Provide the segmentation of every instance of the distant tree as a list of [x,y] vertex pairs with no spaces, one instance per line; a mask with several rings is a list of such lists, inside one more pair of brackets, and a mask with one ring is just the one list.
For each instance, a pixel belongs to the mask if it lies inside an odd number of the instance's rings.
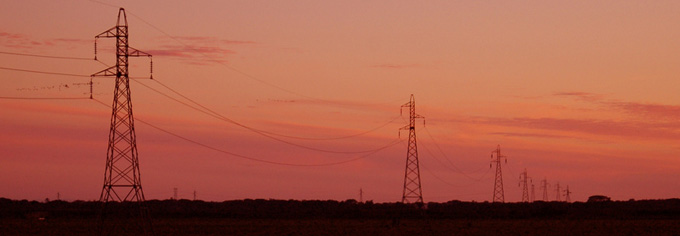
[[587,202],[607,202],[611,201],[611,198],[603,195],[594,195],[589,197]]

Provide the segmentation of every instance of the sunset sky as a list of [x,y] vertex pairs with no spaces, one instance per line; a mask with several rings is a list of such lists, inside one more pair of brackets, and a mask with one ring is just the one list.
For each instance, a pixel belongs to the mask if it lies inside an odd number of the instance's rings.
[[[494,171],[489,167],[491,153],[499,144],[508,161],[503,166],[506,202],[520,201],[519,173],[526,168],[535,185],[536,199],[542,199],[541,180],[549,181],[549,200],[556,198],[555,186],[570,187],[572,200],[585,201],[589,195],[604,194],[615,200],[675,198],[680,197],[680,65],[680,1],[382,1],[207,1],[9,0],[0,9],[0,117],[0,197],[33,200],[55,199],[58,192],[63,200],[98,200],[103,182],[111,109],[93,100],[13,99],[6,98],[89,98],[88,76],[115,63],[114,39],[98,39],[98,60],[94,62],[94,36],[115,26],[119,6],[127,10],[131,47],[153,54],[153,80],[149,80],[149,58],[130,58],[132,100],[136,127],[142,182],[146,199],[169,199],[176,187],[180,198],[192,199],[194,190],[200,200],[217,201],[251,198],[278,199],[358,199],[360,187],[366,200],[381,202],[401,201],[408,133],[398,129],[406,125],[407,113],[400,117],[400,108],[414,93],[417,113],[427,118],[416,125],[424,202],[465,201],[492,201]],[[231,120],[262,131],[307,139],[278,136],[276,140],[194,110],[176,100],[198,107],[163,85]],[[113,77],[94,78],[94,99],[112,104]],[[250,158],[293,165],[270,164],[230,155],[178,138],[146,123],[208,146]],[[6,68],[81,75],[70,76],[24,72]],[[11,53],[79,58],[83,60],[24,56]],[[328,166],[293,166],[342,162],[348,163]],[[356,152],[382,149],[370,155]]]

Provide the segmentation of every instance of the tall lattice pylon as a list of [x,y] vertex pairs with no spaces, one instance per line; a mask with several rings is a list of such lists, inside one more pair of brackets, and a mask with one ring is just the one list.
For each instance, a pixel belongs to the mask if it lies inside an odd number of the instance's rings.
[[501,159],[505,159],[506,164],[507,160],[505,156],[501,155],[500,145],[498,145],[496,150],[493,151],[491,155],[492,160],[490,164],[496,164],[496,170],[494,188],[493,198],[493,202],[504,202],[504,193],[502,175],[501,163]]
[[[141,205],[145,200],[141,182],[138,155],[129,81],[128,57],[151,57],[151,55],[129,47],[128,42],[128,28],[125,10],[120,8],[118,14],[117,25],[95,37],[95,58],[96,59],[97,38],[116,38],[116,64],[91,76],[116,76],[113,97],[112,112],[103,187],[100,196],[100,201],[104,203],[102,213],[108,202],[124,202],[127,206],[131,202],[136,202],[139,210],[137,217],[131,215],[125,217],[142,218],[144,222],[137,222],[142,227],[144,232],[150,232],[150,220],[146,212]],[[104,229],[106,234],[118,234],[115,229]]]
[[519,177],[520,179],[520,184],[523,190],[522,198],[522,202],[528,202],[530,201],[529,197],[528,184],[528,177],[526,167],[522,173],[521,173]]
[[569,185],[566,186],[565,195],[565,201],[567,202],[571,202],[571,198],[570,197],[571,191],[569,189]]
[[115,82],[109,138],[103,188],[99,200],[105,202],[112,201],[145,201],[142,189],[140,174],[132,105],[129,82],[128,63],[128,57],[152,56],[128,46],[128,30],[127,21],[124,9],[120,8],[116,26],[96,36],[95,39],[102,38],[116,38],[116,65],[103,70],[91,76],[116,76]]
[[402,199],[402,203],[412,203],[423,204],[423,201],[419,165],[415,127],[415,119],[423,117],[415,113],[415,104],[414,95],[411,93],[410,101],[402,106],[402,108],[407,107],[409,110],[409,124],[401,128],[401,130],[409,130],[409,135],[406,159],[406,165]]

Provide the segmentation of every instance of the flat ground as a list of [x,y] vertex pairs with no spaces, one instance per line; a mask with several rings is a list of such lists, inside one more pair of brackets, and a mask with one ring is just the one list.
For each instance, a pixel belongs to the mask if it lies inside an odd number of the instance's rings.
[[[680,220],[612,220],[592,219],[588,220],[526,219],[465,220],[461,219],[403,219],[399,220],[361,219],[299,219],[295,220],[273,219],[233,219],[187,218],[183,219],[153,219],[153,230],[156,235],[680,235]],[[0,224],[0,235],[99,235],[97,220],[91,219],[1,219]],[[123,222],[127,232],[115,231],[112,226],[106,235],[141,235],[140,231],[130,227],[134,222]]]

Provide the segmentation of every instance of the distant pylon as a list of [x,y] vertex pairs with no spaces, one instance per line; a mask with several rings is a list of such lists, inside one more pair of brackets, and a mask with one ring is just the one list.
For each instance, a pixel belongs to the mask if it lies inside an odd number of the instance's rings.
[[520,175],[520,184],[522,188],[523,192],[522,197],[522,202],[528,202],[530,201],[529,197],[528,184],[528,179],[526,167],[523,172]]
[[496,150],[493,151],[491,155],[491,160],[492,158],[491,164],[495,163],[496,165],[496,170],[494,188],[493,198],[493,202],[504,202],[504,193],[502,177],[501,163],[501,159],[505,159],[506,164],[507,162],[507,158],[506,160],[505,156],[501,155],[500,145],[498,145]]
[[549,187],[548,187],[549,185],[546,178],[543,178],[545,179],[541,181],[541,186],[540,186],[543,192],[543,201],[548,201],[548,193],[547,191]]
[[139,165],[136,138],[129,83],[128,57],[152,56],[128,46],[128,28],[125,10],[120,8],[118,14],[117,25],[95,37],[95,59],[96,61],[97,38],[116,38],[116,64],[113,66],[91,75],[91,77],[100,76],[116,76],[113,95],[112,114],[111,119],[103,186],[99,201],[102,202],[101,226],[102,234],[120,234],[120,231],[129,232],[135,234],[143,234],[130,229],[120,229],[123,227],[132,225],[126,223],[120,224],[111,224],[110,228],[106,228],[104,218],[108,202],[136,202],[138,213],[128,212],[133,215],[119,216],[118,220],[141,219],[141,221],[135,221],[143,232],[153,234],[150,217],[146,208],[142,206],[145,199],[142,188]]
[[359,202],[362,203],[363,201],[363,190],[364,189],[360,188],[359,193]]
[[531,202],[534,202],[535,200],[535,186],[533,182],[533,180],[532,178],[531,185]]
[[402,199],[402,203],[412,203],[423,204],[423,200],[422,193],[419,166],[418,154],[416,141],[415,122],[415,118],[425,118],[415,113],[415,104],[414,95],[411,93],[410,101],[400,107],[407,107],[409,110],[409,125],[404,126],[399,130],[409,130],[409,137],[407,150],[406,165]]
[[558,181],[556,184],[556,201],[559,201],[557,202],[561,201],[561,194],[562,194],[560,189],[560,185]]
[[566,186],[565,195],[565,201],[567,202],[571,202],[571,198],[570,197],[571,191],[569,189],[569,185]]

